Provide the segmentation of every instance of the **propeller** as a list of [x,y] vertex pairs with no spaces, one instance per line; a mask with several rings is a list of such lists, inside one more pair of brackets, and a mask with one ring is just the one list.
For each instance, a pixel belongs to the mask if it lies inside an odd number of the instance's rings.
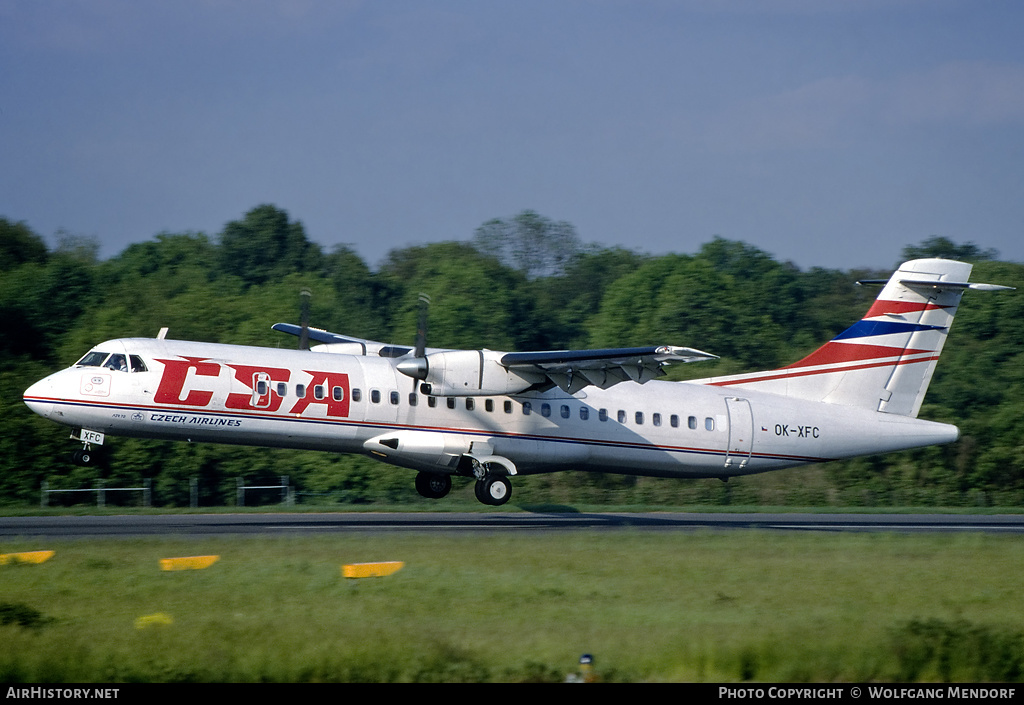
[[427,319],[430,302],[429,295],[420,292],[418,300],[418,315],[415,345],[415,356],[418,358],[425,358],[427,327]]
[[[413,379],[413,391],[416,392],[417,382],[425,379],[428,373],[429,365],[426,355],[427,320],[430,301],[429,295],[420,292],[418,300],[418,314],[415,346],[413,357],[398,363],[397,367],[399,371]],[[429,394],[429,385],[422,385],[428,389],[424,393]]]
[[311,292],[308,288],[304,288],[300,293],[302,298],[300,313],[300,325],[299,350],[309,350],[309,337],[308,333],[309,325],[309,305],[311,296]]

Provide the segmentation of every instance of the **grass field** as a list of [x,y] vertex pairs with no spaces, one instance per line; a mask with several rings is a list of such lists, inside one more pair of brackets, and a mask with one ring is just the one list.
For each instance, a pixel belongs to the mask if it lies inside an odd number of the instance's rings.
[[[0,553],[51,548],[57,555],[41,565],[0,565],[0,682],[563,681],[585,651],[594,655],[594,671],[607,681],[804,681],[1021,680],[1024,660],[1024,540],[987,535],[818,534],[744,531],[713,533],[598,531],[573,533],[365,534],[248,538],[16,541],[0,545]],[[389,577],[352,580],[341,577],[343,563],[402,560],[406,567]],[[221,559],[206,570],[161,572],[160,558],[217,553]]]

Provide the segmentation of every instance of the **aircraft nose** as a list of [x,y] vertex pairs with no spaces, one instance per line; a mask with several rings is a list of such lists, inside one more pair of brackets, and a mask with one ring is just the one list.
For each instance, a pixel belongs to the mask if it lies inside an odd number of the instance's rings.
[[49,418],[53,410],[53,403],[50,401],[53,397],[53,385],[50,378],[45,378],[30,386],[23,394],[23,400],[28,407],[34,412],[44,418]]

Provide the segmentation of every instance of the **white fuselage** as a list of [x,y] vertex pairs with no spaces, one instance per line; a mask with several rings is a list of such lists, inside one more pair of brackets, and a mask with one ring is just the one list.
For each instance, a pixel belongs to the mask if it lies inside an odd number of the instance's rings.
[[94,349],[141,358],[145,371],[113,370],[96,366],[74,366],[51,375],[25,391],[25,401],[36,413],[64,425],[116,435],[370,454],[387,462],[429,472],[453,473],[463,453],[510,458],[520,474],[573,469],[671,477],[724,477],[772,470],[796,465],[950,442],[958,437],[957,427],[904,416],[800,399],[734,386],[662,381],[620,383],[604,391],[592,386],[571,395],[556,389],[505,396],[428,397],[415,390],[415,381],[397,372],[394,360],[377,356],[289,350],[156,339],[111,340]]

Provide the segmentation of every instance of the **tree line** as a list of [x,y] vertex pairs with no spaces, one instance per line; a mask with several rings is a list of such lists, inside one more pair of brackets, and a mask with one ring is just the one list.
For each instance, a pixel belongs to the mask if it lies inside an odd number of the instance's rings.
[[[301,501],[339,503],[418,502],[410,472],[354,456],[111,438],[105,464],[81,468],[65,462],[74,445],[66,429],[34,416],[21,401],[23,390],[39,378],[73,362],[99,341],[123,337],[152,337],[165,326],[171,338],[277,347],[293,347],[297,341],[269,329],[277,321],[298,322],[302,290],[308,291],[310,324],[333,331],[401,344],[414,343],[419,292],[430,295],[429,345],[439,347],[527,350],[669,344],[692,346],[721,356],[716,362],[670,368],[672,380],[778,367],[799,359],[862,317],[878,291],[854,285],[858,278],[886,278],[892,271],[800,269],[747,244],[714,237],[692,254],[653,255],[584,243],[572,226],[529,211],[483,223],[469,239],[395,249],[374,269],[346,245],[327,251],[309,239],[301,222],[274,205],[260,205],[212,237],[202,233],[163,233],[101,261],[95,240],[61,233],[52,248],[25,223],[0,218],[0,398],[5,413],[0,433],[0,504],[38,503],[40,487],[136,486],[149,480],[157,505],[188,505],[190,479],[197,478],[202,505],[233,503],[237,477],[255,485],[287,474]],[[611,502],[623,504],[759,503],[782,504],[1011,505],[1024,499],[1024,295],[967,292],[920,416],[959,425],[963,437],[951,445],[730,480],[684,481],[579,473],[523,478],[517,484],[517,499],[536,503]],[[1000,261],[997,253],[935,237],[904,249],[904,258],[943,256],[975,262],[973,279],[1024,288],[1024,264]]]

